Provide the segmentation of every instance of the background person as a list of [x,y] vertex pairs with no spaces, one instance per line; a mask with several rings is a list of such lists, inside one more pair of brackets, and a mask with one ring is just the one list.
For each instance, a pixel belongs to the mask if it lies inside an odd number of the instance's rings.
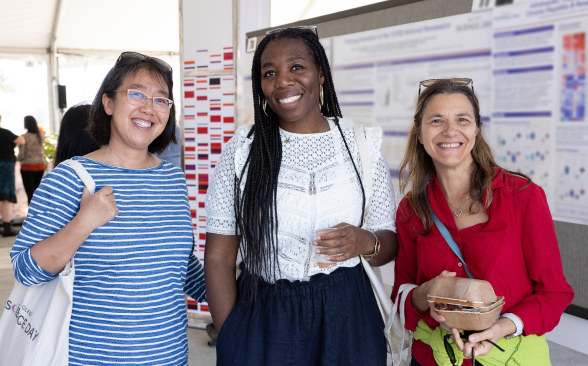
[[[1,212],[3,223],[3,236],[5,237],[18,235],[18,231],[13,230],[11,225],[12,215],[12,203],[16,203],[15,186],[15,166],[16,158],[14,151],[16,144],[24,145],[26,142],[22,136],[17,136],[9,130],[0,127],[0,190]],[[1,115],[0,120],[1,123]]]
[[72,107],[65,113],[61,122],[55,154],[55,167],[62,162],[75,156],[83,156],[99,149],[100,147],[91,137],[86,130],[90,113],[91,103],[83,102]]
[[118,364],[125,363],[162,365],[166,364],[187,365],[187,322],[184,291],[198,301],[205,301],[202,267],[192,253],[192,225],[185,178],[181,170],[153,156],[153,152],[161,152],[174,140],[175,112],[173,101],[171,67],[163,61],[132,52],[123,52],[102,84],[93,103],[88,131],[102,148],[83,157],[72,158],[83,165],[96,182],[96,193],[90,194],[71,167],[62,163],[48,174],[35,194],[22,230],[15,243],[11,255],[16,279],[24,285],[40,285],[55,278],[73,256],[76,268],[71,321],[69,327],[69,364]]
[[181,169],[182,168],[181,159],[181,146],[180,142],[181,136],[181,132],[180,128],[177,124],[175,127],[174,133],[177,143],[170,143],[168,147],[160,154],[156,154],[157,157],[163,160],[165,160],[171,163],[177,167]]
[[21,136],[26,140],[26,144],[19,145],[19,154],[17,158],[21,165],[20,169],[24,187],[28,198],[29,206],[34,192],[40,184],[46,167],[45,160],[43,153],[43,148],[44,136],[39,129],[35,118],[29,115],[24,117],[24,125],[28,132]]
[[[557,325],[564,310],[572,301],[573,291],[565,280],[553,222],[543,189],[533,183],[524,175],[507,171],[497,165],[481,133],[480,107],[469,80],[445,80],[420,82],[426,87],[419,97],[404,159],[400,168],[400,178],[406,170],[408,177],[400,180],[402,191],[410,186],[411,190],[400,203],[396,220],[400,247],[396,261],[393,299],[400,285],[406,283],[417,284],[405,302],[406,328],[414,331],[413,366],[451,365],[442,340],[442,336],[451,332],[458,365],[465,356],[464,365],[472,365],[472,347],[476,357],[483,365],[502,365],[513,354],[519,365],[549,365],[549,350],[543,334],[550,331]],[[503,315],[490,329],[471,335],[466,342],[459,337],[458,330],[446,328],[444,317],[438,315],[427,301],[427,295],[439,277],[468,277],[464,267],[432,221],[429,205],[457,243],[468,267],[475,278],[490,282],[497,296],[505,296]],[[506,352],[497,351],[487,339],[499,344]],[[489,354],[489,358],[477,357]]]
[[[266,36],[256,50],[252,67],[255,124],[241,127],[225,148],[217,166],[207,194],[206,282],[207,296],[215,326],[219,329],[217,345],[217,365],[386,365],[386,350],[382,319],[369,280],[362,269],[358,255],[365,255],[375,267],[392,261],[397,249],[394,221],[395,206],[387,163],[381,148],[382,134],[381,128],[366,128],[365,132],[371,160],[360,162],[352,122],[342,119],[326,54],[314,30],[289,28]],[[373,172],[374,193],[363,189],[361,164],[370,164]],[[336,265],[322,268],[310,260],[317,249]],[[234,281],[238,249],[242,255],[240,280]],[[336,231],[316,237],[315,231],[337,226]],[[371,199],[372,203],[364,221],[365,204]],[[376,241],[382,242],[379,254],[375,251]]]

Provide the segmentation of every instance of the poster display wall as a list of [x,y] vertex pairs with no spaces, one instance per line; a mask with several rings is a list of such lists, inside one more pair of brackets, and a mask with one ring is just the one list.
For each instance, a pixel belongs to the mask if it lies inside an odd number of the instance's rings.
[[[184,164],[195,239],[195,254],[203,262],[206,233],[206,212],[205,201],[208,184],[224,146],[234,134],[235,98],[233,43],[232,0],[225,0],[212,2],[200,0],[182,2],[183,50],[182,54],[183,80]],[[188,297],[188,313],[209,314],[207,303],[199,303]]]
[[492,45],[494,54],[492,65],[493,148],[495,156],[501,165],[511,170],[523,172],[544,188],[555,220],[588,224],[588,125],[586,110],[586,33],[588,29],[588,1],[553,0],[549,1],[520,3],[512,6],[495,9],[493,13]]

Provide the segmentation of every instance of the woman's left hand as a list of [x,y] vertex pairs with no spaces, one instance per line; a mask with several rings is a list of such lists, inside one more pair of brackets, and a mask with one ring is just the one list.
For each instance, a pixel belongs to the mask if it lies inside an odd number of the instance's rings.
[[513,333],[516,331],[516,327],[510,319],[506,318],[500,318],[493,326],[481,332],[472,334],[468,337],[468,341],[462,340],[458,330],[454,328],[452,330],[452,339],[459,350],[464,354],[464,358],[472,358],[472,349],[474,349],[474,356],[477,357],[486,355],[491,351],[494,346],[485,340],[490,340],[495,343],[496,343],[505,336]]
[[[375,239],[373,234],[370,232],[346,223],[341,223],[333,227],[338,230],[326,231],[319,234],[313,242],[316,247],[317,253],[327,255],[327,260],[333,262],[342,262],[358,256],[362,254],[370,254],[374,252]],[[317,248],[319,247],[327,247],[325,248]]]

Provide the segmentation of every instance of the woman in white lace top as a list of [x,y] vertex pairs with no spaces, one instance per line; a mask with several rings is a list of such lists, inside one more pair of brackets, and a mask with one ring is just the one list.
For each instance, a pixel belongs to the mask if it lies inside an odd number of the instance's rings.
[[[212,316],[219,333],[217,348],[217,365],[384,365],[386,361],[384,326],[369,280],[361,268],[359,254],[369,259],[372,266],[380,266],[392,261],[398,248],[395,230],[395,202],[386,160],[381,148],[382,132],[380,128],[364,128],[371,161],[362,162],[356,145],[352,121],[342,119],[327,59],[315,30],[289,28],[271,33],[261,42],[255,54],[252,69],[255,124],[241,127],[225,148],[217,165],[207,195],[206,290]],[[362,164],[371,164],[373,191],[363,187]],[[317,265],[314,253],[326,254],[331,266]],[[235,270],[238,251],[242,260],[240,278],[235,282]],[[338,229],[316,236],[316,231],[333,227]]]

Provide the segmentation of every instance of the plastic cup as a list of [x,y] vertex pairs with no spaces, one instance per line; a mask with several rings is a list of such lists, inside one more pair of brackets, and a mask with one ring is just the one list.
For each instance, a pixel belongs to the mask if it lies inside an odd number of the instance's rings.
[[[320,254],[316,253],[317,249],[325,248],[326,247],[314,246],[313,244],[313,255],[311,261],[315,262],[319,268],[327,268],[336,265],[336,263],[328,261],[326,258],[328,256],[325,254]],[[330,231],[337,230],[336,228],[329,228],[325,229],[317,230],[314,233],[313,242],[319,234],[324,234]]]

